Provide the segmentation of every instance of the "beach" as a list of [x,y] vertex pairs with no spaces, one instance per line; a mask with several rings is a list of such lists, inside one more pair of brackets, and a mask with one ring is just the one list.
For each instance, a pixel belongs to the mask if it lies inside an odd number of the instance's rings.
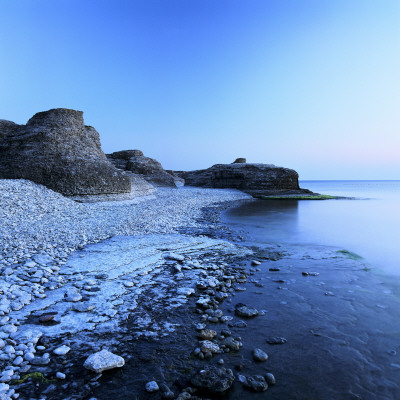
[[[239,225],[229,218],[230,208],[250,205],[255,201],[240,191],[196,188],[159,189],[156,194],[143,199],[92,203],[78,203],[28,181],[2,180],[1,241],[2,254],[1,297],[1,380],[10,398],[44,399],[99,399],[220,398],[361,399],[395,399],[399,392],[400,363],[398,359],[398,294],[392,282],[372,273],[364,260],[345,250],[333,246],[260,243],[250,236],[246,221]],[[122,357],[126,365],[97,374],[83,366],[87,357],[103,349]],[[213,367],[225,374],[197,385],[200,371]],[[256,348],[267,354],[267,360],[255,359]],[[229,383],[231,387],[225,396],[216,389]],[[158,390],[149,391],[145,384],[157,383]],[[228,373],[227,369],[233,371],[233,383]]]

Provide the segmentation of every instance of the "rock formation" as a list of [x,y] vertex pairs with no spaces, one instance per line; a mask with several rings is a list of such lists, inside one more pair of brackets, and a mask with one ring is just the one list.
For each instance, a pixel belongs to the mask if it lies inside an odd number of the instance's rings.
[[112,153],[113,154],[107,154],[108,159],[118,168],[123,170],[130,171],[143,177],[147,181],[158,186],[170,186],[174,187],[176,186],[174,177],[163,169],[162,165],[157,160],[144,156],[142,151],[138,150],[125,150]]
[[[10,121],[0,120],[0,179],[28,179],[68,196],[126,193],[131,191],[131,178],[114,167],[107,159],[101,148],[99,134],[93,127],[84,125],[83,112],[69,109],[59,108],[35,114],[26,125],[19,125]],[[140,181],[136,181],[136,185],[140,185]]]
[[276,166],[271,164],[248,164],[242,161],[243,159],[237,159],[233,164],[217,164],[207,169],[185,172],[175,172],[185,180],[185,185],[213,188],[234,188],[245,192],[255,197],[259,197],[271,195],[282,195],[308,193],[312,193],[305,189],[300,189],[298,181],[298,173],[294,170]]
[[233,163],[233,164],[240,163],[246,163],[246,158],[237,158]]

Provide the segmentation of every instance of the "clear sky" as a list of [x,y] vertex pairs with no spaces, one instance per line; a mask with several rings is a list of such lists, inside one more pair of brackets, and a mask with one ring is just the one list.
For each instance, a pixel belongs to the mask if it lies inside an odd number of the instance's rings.
[[302,179],[400,179],[400,0],[52,0],[0,0],[0,118],[23,124],[36,112],[58,107],[72,108],[84,111],[85,124],[93,125],[100,133],[103,150],[109,152],[125,149],[141,149],[148,156],[158,159],[166,169],[187,170],[207,167],[217,163],[228,163],[239,157],[246,157],[249,162],[271,163],[296,169]]

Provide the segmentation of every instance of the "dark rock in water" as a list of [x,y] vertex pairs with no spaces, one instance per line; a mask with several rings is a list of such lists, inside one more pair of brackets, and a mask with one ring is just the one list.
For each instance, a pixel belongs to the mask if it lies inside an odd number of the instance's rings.
[[232,164],[242,163],[246,163],[246,158],[237,158]]
[[294,170],[276,166],[271,164],[262,164],[240,163],[236,163],[230,164],[217,164],[207,169],[185,172],[175,172],[185,180],[185,185],[213,188],[231,188],[240,190],[249,194],[255,197],[259,197],[271,195],[305,194],[311,191],[304,189],[300,189],[298,181],[298,173]]
[[229,389],[232,385],[235,379],[233,373],[231,369],[227,369],[223,367],[214,367],[212,366],[200,371],[191,379],[191,383],[195,386],[207,392],[214,393],[222,393]]
[[287,343],[287,339],[286,339],[282,337],[271,337],[267,339],[267,343],[272,345],[283,344]]
[[262,392],[267,390],[268,389],[268,385],[264,377],[260,375],[256,375],[254,376],[248,377],[243,381],[243,385],[249,389],[256,392]]
[[108,159],[118,168],[123,170],[130,171],[141,176],[150,183],[160,186],[169,186],[176,187],[174,176],[165,171],[162,166],[157,160],[144,156],[142,151],[138,150],[125,150],[123,151],[115,152],[111,154],[107,154]]
[[243,317],[250,318],[254,317],[258,315],[258,310],[257,310],[254,308],[249,307],[246,305],[242,303],[238,303],[235,307],[235,314],[238,316]]
[[101,148],[99,134],[93,127],[84,125],[83,112],[69,109],[59,108],[35,114],[26,125],[18,125],[10,121],[0,120],[0,179],[27,179],[46,186],[65,195],[84,195],[126,193],[131,191],[131,181],[129,177],[116,169],[107,159]]

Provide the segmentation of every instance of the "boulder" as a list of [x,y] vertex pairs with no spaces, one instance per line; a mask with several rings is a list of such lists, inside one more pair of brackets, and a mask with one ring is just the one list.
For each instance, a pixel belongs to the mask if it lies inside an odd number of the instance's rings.
[[108,159],[112,162],[114,166],[125,171],[129,171],[139,175],[149,182],[158,186],[165,186],[176,187],[175,178],[163,169],[162,165],[157,160],[144,156],[142,151],[138,150],[125,150],[123,151],[115,152],[111,154],[107,154]]
[[271,195],[278,195],[301,194],[311,193],[310,191],[299,187],[298,178],[298,173],[291,169],[280,167],[270,164],[256,164],[236,162],[231,164],[217,164],[207,169],[186,172],[178,171],[175,173],[185,180],[185,185],[212,188],[231,188],[240,190],[249,194],[255,197],[259,197]]
[[131,178],[115,168],[107,159],[101,148],[99,134],[93,127],[84,125],[83,112],[69,109],[59,108],[35,114],[25,125],[19,125],[10,121],[0,120],[0,179],[28,179],[68,196],[85,195],[126,193],[131,191]]

